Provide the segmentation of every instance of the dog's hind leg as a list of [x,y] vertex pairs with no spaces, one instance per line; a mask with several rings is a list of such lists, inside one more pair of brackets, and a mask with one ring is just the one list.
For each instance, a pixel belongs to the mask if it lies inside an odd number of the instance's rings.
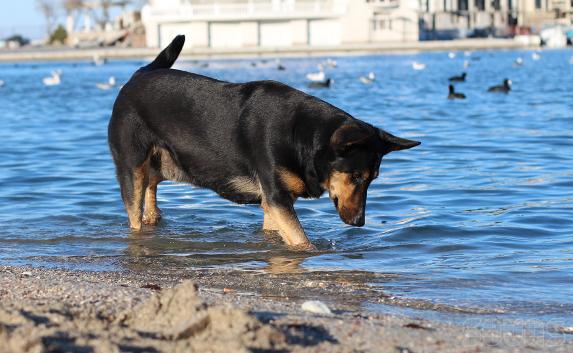
[[157,200],[156,196],[157,192],[157,185],[163,180],[159,173],[153,168],[150,168],[149,182],[146,189],[145,194],[144,211],[142,220],[143,224],[152,225],[156,225],[161,218],[161,214],[160,210],[157,206]]
[[122,197],[128,216],[131,228],[135,230],[140,230],[142,225],[142,218],[143,204],[145,193],[149,178],[148,171],[148,164],[146,160],[144,164],[131,170],[122,172],[119,178]]

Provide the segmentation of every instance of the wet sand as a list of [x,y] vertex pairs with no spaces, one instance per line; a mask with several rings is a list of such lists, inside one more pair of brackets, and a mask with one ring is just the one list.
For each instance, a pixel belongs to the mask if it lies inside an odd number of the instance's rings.
[[[177,272],[163,271],[143,264],[141,269],[112,272],[94,272],[28,267],[0,266],[0,352],[294,352],[573,352],[573,343],[557,335],[551,338],[464,327],[413,318],[369,312],[360,306],[361,295],[368,295],[346,276],[321,274],[303,280],[294,273],[284,273],[213,270]],[[310,313],[301,310],[304,300],[324,300],[332,311],[332,315]],[[393,299],[380,297],[381,301]]]

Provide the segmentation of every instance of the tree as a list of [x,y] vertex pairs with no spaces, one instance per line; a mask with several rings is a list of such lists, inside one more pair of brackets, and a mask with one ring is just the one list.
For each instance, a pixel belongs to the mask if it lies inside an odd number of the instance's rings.
[[16,42],[20,45],[18,46],[24,46],[30,43],[30,39],[26,38],[19,34],[15,34],[5,39],[6,42],[12,42],[10,41]]
[[46,35],[49,36],[52,32],[56,22],[57,18],[56,7],[53,0],[36,0],[36,5],[38,9],[42,14],[45,18],[46,31]]
[[61,44],[65,44],[65,42],[68,36],[66,29],[61,25],[58,25],[58,26],[55,30],[50,36],[49,40],[49,44],[53,44],[57,42]]

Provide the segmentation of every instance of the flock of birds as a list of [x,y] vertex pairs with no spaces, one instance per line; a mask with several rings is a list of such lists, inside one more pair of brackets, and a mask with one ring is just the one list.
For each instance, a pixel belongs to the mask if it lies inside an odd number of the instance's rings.
[[[57,86],[62,83],[62,79],[61,79],[63,72],[60,68],[52,71],[50,76],[42,78],[42,82],[44,86]],[[94,85],[98,88],[102,90],[108,90],[112,88],[116,87],[117,83],[115,77],[111,75],[107,82],[98,82]],[[103,65],[107,63],[107,59],[94,56],[93,63],[95,66],[99,66]],[[0,88],[6,86],[6,82],[4,80],[0,80]]]
[[[334,83],[333,79],[327,76],[325,69],[330,68],[336,68],[338,65],[336,61],[332,59],[327,59],[318,65],[318,72],[311,72],[306,74],[307,84],[308,88],[329,88]],[[448,99],[466,99],[465,94],[456,91],[453,83],[458,83],[465,82],[468,74],[465,72],[458,76],[453,76],[449,78],[449,90]],[[56,86],[61,84],[62,70],[53,70],[51,75],[42,79],[44,86]],[[502,84],[489,87],[487,91],[495,93],[510,93],[512,81],[508,79],[504,79]],[[114,76],[110,76],[107,82],[98,82],[94,85],[101,90],[108,90],[117,86],[117,82]],[[373,83],[376,79],[375,72],[368,72],[367,74],[359,77],[359,81],[366,85]],[[411,64],[412,69],[416,71],[421,71],[426,69],[426,64],[414,60]],[[93,62],[94,66],[100,66],[106,64],[107,60],[94,55]],[[280,62],[280,59],[275,59],[276,70],[285,71],[286,67]],[[268,64],[268,60],[264,59],[259,62],[252,62],[251,66],[255,67]],[[513,62],[514,66],[522,66],[524,62],[522,57],[518,57]],[[541,55],[537,52],[531,53],[531,59],[536,61],[541,59]],[[470,65],[470,60],[464,60],[463,67],[467,69]],[[451,59],[456,58],[456,53],[451,52],[447,55]],[[205,62],[198,64],[202,68],[206,68],[210,65]],[[6,81],[0,80],[0,89],[6,85]],[[466,51],[464,54],[468,58],[472,52]],[[573,65],[573,56],[568,62]],[[475,60],[480,60],[476,56]]]

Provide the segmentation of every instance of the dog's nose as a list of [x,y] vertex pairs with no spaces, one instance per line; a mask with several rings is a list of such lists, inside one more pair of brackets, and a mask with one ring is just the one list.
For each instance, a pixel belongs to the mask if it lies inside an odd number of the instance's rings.
[[354,218],[351,223],[351,225],[360,227],[364,226],[365,222],[365,219],[364,212],[362,212]]

